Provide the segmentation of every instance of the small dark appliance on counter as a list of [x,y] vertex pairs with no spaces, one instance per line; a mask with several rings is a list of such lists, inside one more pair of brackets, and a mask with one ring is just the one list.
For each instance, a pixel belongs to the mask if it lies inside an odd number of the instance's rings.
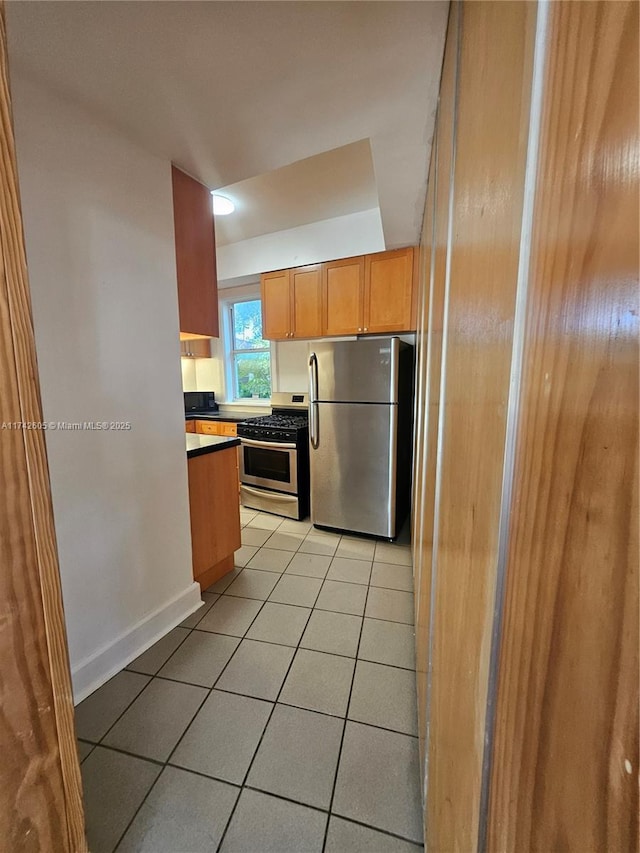
[[215,400],[215,392],[211,391],[202,392],[201,390],[194,392],[184,392],[185,415],[206,415],[218,412],[219,408],[218,404]]

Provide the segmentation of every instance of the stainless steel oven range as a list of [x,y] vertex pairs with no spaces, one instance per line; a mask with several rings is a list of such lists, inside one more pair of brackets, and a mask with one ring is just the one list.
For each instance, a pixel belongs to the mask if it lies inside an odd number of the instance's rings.
[[308,393],[293,394],[275,391],[272,395],[272,415],[248,419],[238,424],[237,433],[241,441],[240,466],[241,504],[246,507],[260,510],[295,519],[304,519],[309,512]]

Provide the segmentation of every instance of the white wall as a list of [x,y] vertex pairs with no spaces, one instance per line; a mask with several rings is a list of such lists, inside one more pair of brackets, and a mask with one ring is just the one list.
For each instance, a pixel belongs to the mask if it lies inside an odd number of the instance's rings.
[[200,598],[192,577],[186,465],[179,353],[170,163],[149,155],[88,114],[14,75],[12,85],[20,180],[44,418],[49,421],[131,421],[131,431],[48,432],[46,436],[75,699],[82,698],[193,610]]
[[379,208],[367,210],[260,236],[235,243],[219,246],[216,253],[218,278],[228,285],[234,285],[230,280],[264,272],[382,251],[386,249]]
[[[211,359],[181,358],[183,391],[215,391],[217,401],[228,403],[227,385],[224,360],[224,342],[222,337],[211,341]],[[308,355],[308,341],[303,341],[272,342],[272,390],[277,391],[306,391],[308,383],[307,365]],[[260,289],[259,280],[241,287],[221,289],[220,294],[220,327],[222,336],[223,330],[222,314],[225,300],[260,298]],[[240,402],[236,406],[246,409],[257,405],[252,401]],[[256,410],[256,415],[262,414]]]
[[274,390],[285,392],[307,392],[309,383],[308,371],[309,341],[284,341],[275,343],[276,350],[277,372],[276,381],[274,385]]

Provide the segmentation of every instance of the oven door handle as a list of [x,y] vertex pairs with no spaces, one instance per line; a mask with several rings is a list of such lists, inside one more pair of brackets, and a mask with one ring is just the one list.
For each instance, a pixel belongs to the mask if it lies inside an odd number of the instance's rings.
[[296,443],[290,443],[261,441],[240,437],[241,443],[243,445],[260,448],[268,448],[288,450],[296,450]]
[[294,502],[298,501],[298,495],[288,495],[281,493],[274,493],[263,490],[253,488],[245,484],[242,484],[242,489],[248,493],[257,497],[258,497],[286,502]]

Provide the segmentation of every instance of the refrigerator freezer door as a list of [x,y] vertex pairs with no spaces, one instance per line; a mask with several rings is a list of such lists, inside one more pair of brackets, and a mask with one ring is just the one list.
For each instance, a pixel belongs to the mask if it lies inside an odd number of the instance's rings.
[[317,383],[316,388],[318,401],[360,403],[385,403],[398,402],[398,357],[400,342],[398,338],[380,338],[378,339],[316,344],[310,348],[317,360]]
[[311,446],[311,515],[313,524],[390,538],[395,537],[396,452],[397,405],[344,404],[318,403],[317,446]]

